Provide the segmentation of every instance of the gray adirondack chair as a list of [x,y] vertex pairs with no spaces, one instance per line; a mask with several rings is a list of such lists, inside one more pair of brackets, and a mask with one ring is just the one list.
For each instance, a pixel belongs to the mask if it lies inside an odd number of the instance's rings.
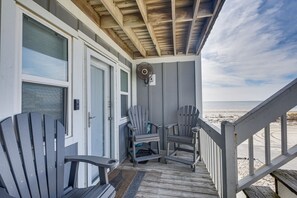
[[[200,148],[199,138],[200,134],[199,131],[200,129],[197,124],[199,115],[199,110],[195,107],[190,105],[186,105],[178,109],[177,114],[177,123],[166,126],[167,138],[167,146],[165,159],[166,164],[167,162],[166,160],[170,160],[190,165],[195,172],[196,164],[200,158],[199,152]],[[177,156],[177,151],[182,151],[189,152],[193,154],[193,159],[191,160],[185,159]],[[173,143],[174,147],[173,152],[170,153],[170,144]]]
[[[0,177],[0,197],[35,197],[93,197],[115,197],[115,188],[108,183],[107,170],[115,167],[118,162],[112,159],[92,156],[64,156],[65,127],[60,122],[55,120],[48,116],[43,116],[38,113],[23,113],[15,116],[15,127],[11,116],[0,123]],[[76,175],[79,162],[85,162],[98,166],[100,177],[100,182],[94,186],[86,188],[76,188]],[[70,175],[68,182],[68,186],[64,188],[64,163],[71,162]]]
[[[160,152],[160,140],[159,133],[158,131],[160,127],[158,125],[151,123],[148,119],[148,111],[144,108],[141,106],[137,105],[130,108],[128,112],[130,123],[128,124],[129,132],[129,144],[127,145],[132,145],[132,148],[129,148],[128,154],[129,153],[133,161],[133,165],[135,166],[139,163],[138,162],[150,160],[155,159],[159,159],[159,162],[161,157]],[[142,156],[137,157],[137,150],[142,149],[147,146],[146,150],[147,148],[151,153],[150,155]],[[157,146],[157,150],[156,152],[152,149],[151,144],[151,143],[155,142]]]

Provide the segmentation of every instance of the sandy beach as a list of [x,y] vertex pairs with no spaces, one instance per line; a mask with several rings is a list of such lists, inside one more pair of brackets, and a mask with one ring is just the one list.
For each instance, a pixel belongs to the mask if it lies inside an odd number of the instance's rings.
[[[245,111],[225,111],[222,110],[218,111],[204,111],[204,117],[210,121],[211,123],[220,128],[221,122],[226,120],[227,121],[233,122],[248,112]],[[254,158],[255,170],[263,165],[265,161],[264,142],[264,130],[260,130],[259,132],[254,135]],[[279,119],[274,122],[270,124],[271,136],[271,159],[281,154],[281,125]],[[249,173],[248,166],[248,145],[247,140],[241,144],[237,147],[238,157],[238,179],[245,177]],[[297,121],[296,117],[297,113],[296,111],[288,113],[288,120],[287,124],[288,136],[288,149],[297,144]],[[255,185],[269,186],[274,190],[274,179],[269,175],[255,183]],[[297,159],[295,159],[283,166],[282,169],[292,169],[297,170]]]

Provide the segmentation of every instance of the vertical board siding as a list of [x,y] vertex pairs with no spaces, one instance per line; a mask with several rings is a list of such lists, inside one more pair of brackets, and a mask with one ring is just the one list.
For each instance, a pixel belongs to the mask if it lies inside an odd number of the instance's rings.
[[137,104],[140,105],[141,105],[145,108],[149,109],[149,89],[147,85],[145,85],[144,81],[138,78],[137,79]]
[[142,105],[149,110],[149,120],[164,127],[160,128],[161,148],[164,149],[164,144],[166,143],[165,126],[169,124],[177,122],[177,118],[176,113],[179,107],[186,105],[195,105],[195,61],[191,61],[187,62],[179,62],[152,64],[154,70],[154,74],[156,74],[156,86],[149,86],[145,85],[143,80],[137,78],[137,101],[138,105]]
[[195,107],[195,62],[184,62],[182,63],[178,63],[178,77],[179,103],[179,107],[186,105],[194,105]]
[[76,30],[78,29],[78,19],[75,17],[70,13],[63,7],[58,3],[56,3],[56,8],[55,13],[56,11],[55,15],[60,19],[71,27]]
[[49,10],[49,0],[34,0],[34,2],[35,2],[45,9],[48,10]]
[[[156,75],[156,82],[157,82],[155,86],[149,86],[149,120],[155,124],[163,126],[163,116],[162,112],[163,106],[162,99],[163,101],[163,93],[162,74],[162,64],[154,64],[153,67],[154,71]],[[164,131],[163,133],[163,128],[162,126],[159,130],[160,137],[161,139],[165,138],[163,137]],[[161,148],[163,148],[163,143],[162,141],[160,142]],[[160,112],[161,113],[156,113],[156,112]]]
[[128,155],[127,151],[128,145],[128,129],[126,125],[126,123],[125,123],[119,126],[119,161],[121,162],[126,159],[127,155]]
[[178,88],[177,90],[178,85],[178,81],[177,64],[175,63],[164,63],[163,66],[163,71],[164,81],[163,79],[164,87],[164,94],[163,92],[164,98],[164,126],[165,126],[171,123],[177,122],[176,112],[178,109]]

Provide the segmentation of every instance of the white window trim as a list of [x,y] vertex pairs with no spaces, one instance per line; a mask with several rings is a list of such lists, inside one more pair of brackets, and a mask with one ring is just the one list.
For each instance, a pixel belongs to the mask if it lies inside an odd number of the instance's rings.
[[[20,94],[19,103],[19,111],[21,112],[22,107],[21,102],[22,104],[22,93],[21,95],[22,87],[22,83],[27,82],[39,84],[55,86],[60,87],[67,88],[67,97],[66,101],[67,103],[66,122],[66,126],[67,134],[65,138],[65,145],[69,145],[75,142],[72,125],[72,94],[71,92],[72,88],[71,84],[72,80],[72,42],[73,44],[72,38],[70,35],[59,29],[45,20],[24,9],[20,7],[17,11],[17,22],[18,36],[17,40],[18,58],[19,74],[21,77],[19,81],[19,90]],[[68,43],[68,65],[67,69],[68,71],[67,76],[67,80],[63,81],[31,75],[26,74],[22,74],[22,50],[23,44],[22,40],[23,36],[23,15],[26,15],[31,18],[35,20],[41,24],[54,31],[64,37],[68,40],[67,45]]]
[[[128,122],[129,121],[128,116],[122,118],[121,115],[121,95],[127,95],[128,97],[128,110],[131,106],[131,69],[127,66],[121,63],[119,63],[118,81],[119,93],[118,97],[119,99],[118,105],[119,113],[118,111],[119,119],[119,125],[121,125]],[[122,92],[121,89],[121,70],[122,70],[128,74],[128,92]]]

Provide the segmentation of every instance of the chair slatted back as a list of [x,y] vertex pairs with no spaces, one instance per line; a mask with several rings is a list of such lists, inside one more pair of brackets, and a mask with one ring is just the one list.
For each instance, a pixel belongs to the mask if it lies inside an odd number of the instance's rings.
[[187,105],[182,107],[177,111],[178,127],[178,135],[182,136],[186,136],[191,137],[193,136],[192,129],[191,131],[192,128],[197,126],[198,116],[199,118],[199,111],[195,106]]
[[65,129],[61,123],[48,116],[41,116],[41,114],[35,113],[25,113],[16,115],[15,120],[15,128],[13,124],[12,118],[8,118],[0,123],[0,140],[1,144],[0,149],[0,156],[1,160],[0,171],[0,179],[1,185],[5,187],[10,195],[17,197],[60,197],[63,195],[64,183],[64,153]]
[[139,105],[138,105],[131,107],[128,112],[129,118],[132,125],[138,129],[135,132],[136,135],[143,134],[147,134],[148,116],[148,111],[143,107]]

